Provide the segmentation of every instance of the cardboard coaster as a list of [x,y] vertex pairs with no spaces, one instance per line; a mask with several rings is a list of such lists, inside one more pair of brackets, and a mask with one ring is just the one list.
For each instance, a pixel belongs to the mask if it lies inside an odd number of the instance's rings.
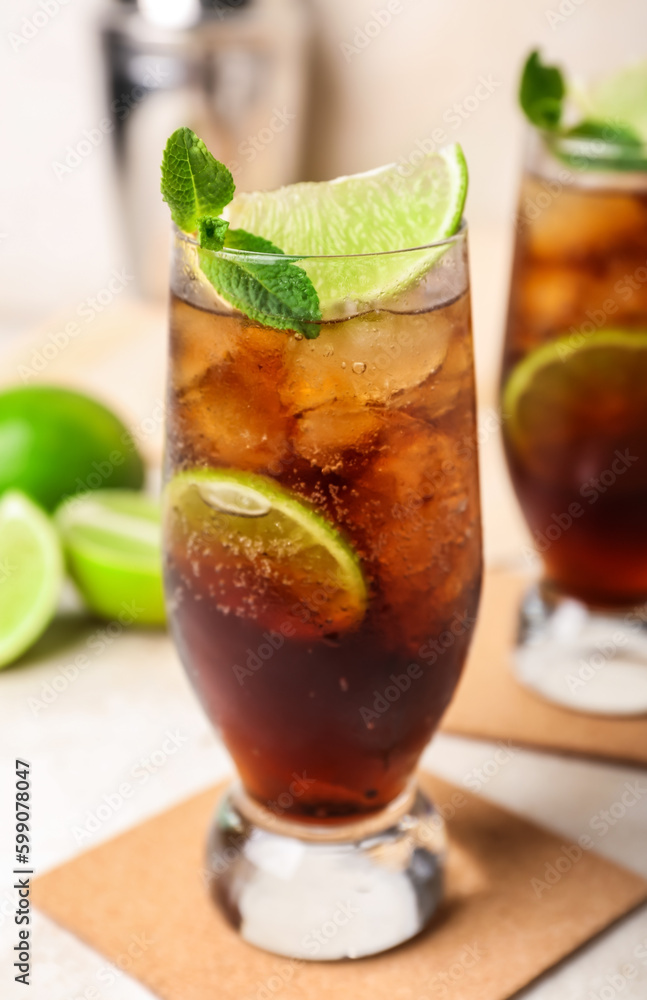
[[518,611],[522,596],[530,581],[525,575],[491,570],[486,576],[476,633],[466,668],[457,692],[443,720],[441,729],[451,733],[494,740],[502,739],[546,749],[638,764],[647,765],[647,716],[614,718],[571,711],[544,701],[521,686],[514,677],[510,665],[510,657],[516,631]]
[[276,957],[245,944],[226,923],[209,898],[201,874],[206,832],[219,790],[205,792],[34,881],[34,901],[47,914],[167,1000],[266,1000],[279,994],[282,1000],[331,1000],[342,996],[360,1000],[413,1000],[439,995],[450,986],[452,1000],[504,1000],[647,897],[647,881],[586,850],[568,845],[552,835],[468,793],[423,774],[421,782],[447,816],[450,845],[446,899],[436,919],[426,931],[411,942],[382,955],[353,962],[315,963]]

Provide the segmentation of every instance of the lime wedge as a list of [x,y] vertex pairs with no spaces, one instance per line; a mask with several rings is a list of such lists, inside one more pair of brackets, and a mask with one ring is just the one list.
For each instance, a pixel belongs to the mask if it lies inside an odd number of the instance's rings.
[[389,298],[421,275],[438,256],[438,252],[406,255],[389,252],[425,246],[453,235],[460,225],[467,189],[467,167],[461,147],[455,144],[423,157],[417,165],[389,165],[371,171],[320,183],[301,183],[268,192],[242,193],[236,196],[227,211],[231,227],[241,228],[270,240],[287,254],[302,257],[327,255],[384,254],[388,256],[334,262],[301,261],[317,289],[324,314],[348,299],[369,303]]
[[624,68],[613,75],[598,81],[586,88],[574,88],[572,96],[575,104],[587,118],[597,121],[621,124],[631,127],[647,143],[647,60]]
[[603,439],[618,442],[643,434],[647,419],[647,331],[605,329],[589,335],[580,343],[571,334],[553,341],[528,354],[513,370],[503,390],[502,406],[508,437],[529,466],[545,479],[560,478],[565,463],[573,474],[576,464],[575,457],[595,439],[601,447]]
[[57,533],[45,513],[21,492],[13,490],[4,494],[0,502],[0,667],[10,664],[29,648],[42,633],[53,617],[58,601],[63,578],[63,560]]
[[179,473],[166,487],[164,507],[165,534],[171,559],[188,582],[189,589],[200,594],[208,593],[219,606],[237,615],[257,620],[263,627],[276,628],[290,622],[293,635],[306,636],[340,632],[358,626],[364,615],[367,602],[367,589],[358,556],[336,528],[307,503],[265,477],[229,470],[200,469]]
[[161,573],[160,507],[153,501],[139,492],[126,490],[99,490],[67,500],[56,512],[56,522],[61,533],[71,575],[88,606],[100,616],[126,624],[162,624],[165,619]]

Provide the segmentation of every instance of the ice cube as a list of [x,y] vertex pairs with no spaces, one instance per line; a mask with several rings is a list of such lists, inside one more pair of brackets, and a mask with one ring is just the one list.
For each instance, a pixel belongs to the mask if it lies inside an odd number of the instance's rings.
[[250,325],[239,319],[211,316],[212,330],[217,347],[214,352],[215,362],[194,376],[188,387],[177,393],[172,409],[171,424],[177,451],[186,453],[184,460],[230,465],[250,470],[271,471],[287,450],[288,417],[276,389],[283,373],[282,354],[285,344],[285,335],[274,330]]
[[353,461],[353,454],[364,457],[373,445],[385,420],[384,412],[375,407],[341,403],[325,404],[303,412],[295,422],[292,441],[295,451],[313,465],[318,466],[325,473],[336,471],[343,472]]
[[210,367],[222,359],[231,348],[231,338],[227,320],[188,304],[176,298],[172,303],[170,333],[170,371],[172,386],[177,391],[182,391],[198,381]]
[[443,364],[454,322],[444,309],[421,314],[407,315],[382,312],[369,314],[344,322],[322,324],[320,335],[316,340],[308,341],[289,338],[285,354],[286,378],[280,390],[285,403],[294,414],[338,401],[380,404],[387,403],[396,393],[419,384]]
[[470,408],[473,404],[473,387],[474,381],[472,340],[470,335],[469,316],[465,316],[462,326],[457,324],[452,334],[444,362],[440,368],[415,387],[405,389],[394,396],[391,405],[399,409],[405,410],[409,415],[428,421],[437,421],[449,415],[459,407]]
[[474,431],[462,424],[456,436],[436,431],[428,424],[400,414],[396,421],[394,413],[388,429],[381,437],[382,449],[356,483],[365,504],[364,518],[370,527],[371,558],[377,563],[381,598],[389,607],[388,620],[402,623],[398,641],[406,641],[414,649],[428,634],[430,611],[439,611],[441,604],[451,616],[453,604],[479,571],[480,551],[478,472]]
[[530,214],[525,224],[529,250],[534,256],[549,260],[561,260],[579,258],[586,256],[605,256],[634,243],[643,241],[647,223],[647,200],[627,193],[593,190],[571,186],[563,186],[552,191],[545,190],[545,183],[526,178],[521,204],[523,213],[524,205],[529,206]]
[[551,266],[547,264],[532,265],[519,276],[514,276],[512,280],[519,283],[513,290],[513,295],[518,295],[519,308],[522,315],[528,319],[522,326],[536,332],[530,345],[535,347],[535,340],[540,344],[547,333],[553,334],[568,331],[569,327],[579,319],[582,299],[587,287],[587,274],[583,269],[573,266]]

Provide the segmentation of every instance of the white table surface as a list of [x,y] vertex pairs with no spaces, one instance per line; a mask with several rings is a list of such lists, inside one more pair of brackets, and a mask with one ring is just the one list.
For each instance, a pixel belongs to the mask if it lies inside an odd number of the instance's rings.
[[[88,666],[44,707],[40,705],[55,687],[63,688],[63,672],[100,626],[69,612],[62,616],[24,663],[0,675],[0,997],[5,1000],[28,996],[36,1000],[142,1000],[150,994],[125,974],[106,975],[106,960],[36,912],[33,924],[34,965],[31,990],[13,982],[12,949],[16,939],[13,917],[13,762],[18,757],[31,761],[33,804],[33,862],[40,874],[219,780],[231,770],[227,753],[212,732],[184,676],[169,639],[159,632],[127,631],[99,653],[92,653]],[[597,851],[647,877],[647,771],[517,749],[482,788],[481,795],[572,840],[589,831],[592,817],[620,799],[626,782],[638,781],[646,793],[604,837],[595,836]],[[138,426],[152,414],[163,391],[164,347],[159,310],[117,303],[47,365],[43,378],[79,384],[107,398]],[[643,1000],[647,997],[647,908],[643,906],[522,993],[524,1000]],[[505,478],[496,434],[486,434],[482,454],[486,547],[489,563],[521,563],[526,536]],[[497,748],[491,743],[438,735],[427,750],[422,764],[458,785],[468,787],[473,770],[491,760]],[[476,322],[482,333],[478,348],[485,387],[480,396],[485,422],[490,418],[496,341],[503,307],[485,280],[475,286]],[[177,733],[179,746],[146,780],[134,779],[135,793],[89,836],[78,833],[101,802],[165,741],[168,732]],[[15,381],[19,367],[68,317],[59,316],[32,337],[21,337],[2,351],[1,381]],[[505,266],[508,246],[484,234],[472,238],[472,258]],[[142,432],[142,445],[151,458],[159,454],[160,426]],[[419,1000],[403,986],[401,1000]],[[627,979],[627,965],[636,971]],[[133,316],[138,336],[133,340]]]

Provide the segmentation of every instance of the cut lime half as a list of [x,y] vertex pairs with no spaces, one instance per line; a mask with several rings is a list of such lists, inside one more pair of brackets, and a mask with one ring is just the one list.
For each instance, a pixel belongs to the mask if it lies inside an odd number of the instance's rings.
[[161,573],[161,548],[159,504],[138,492],[126,490],[105,490],[74,497],[62,504],[56,514],[56,522],[60,530],[71,574],[88,606],[100,616],[126,624],[162,624],[165,619]]
[[56,610],[63,578],[63,560],[58,535],[46,514],[21,492],[12,490],[4,494],[0,500],[0,668],[14,661],[36,641],[50,622]]
[[647,425],[647,331],[604,329],[583,338],[567,335],[542,346],[528,355],[513,369],[503,390],[502,406],[508,437],[515,449],[533,469],[547,479],[560,476],[560,462],[567,463],[573,473],[577,456],[582,454],[582,443],[595,439],[600,446],[603,439],[611,441],[631,440],[634,435],[642,436]]
[[[393,252],[422,247],[449,238],[460,226],[467,189],[467,167],[461,147],[455,144],[416,159],[415,165],[407,161],[327,182],[297,184],[268,192],[240,193],[226,210],[232,227],[241,228],[270,240],[287,254],[300,257],[339,256],[340,260],[304,260],[300,262],[311,278],[318,293],[324,317],[348,300],[369,304],[387,300],[421,276],[443,251],[438,250],[406,254]],[[374,255],[369,257],[349,259],[348,255]]]
[[358,626],[364,615],[367,602],[367,589],[358,556],[338,529],[306,502],[267,478],[234,470],[201,470],[182,472],[169,483],[165,491],[164,516],[166,540],[171,559],[192,593],[212,598],[215,604],[231,613],[256,620],[261,626],[278,630],[288,625],[287,635],[307,636],[336,633]]

